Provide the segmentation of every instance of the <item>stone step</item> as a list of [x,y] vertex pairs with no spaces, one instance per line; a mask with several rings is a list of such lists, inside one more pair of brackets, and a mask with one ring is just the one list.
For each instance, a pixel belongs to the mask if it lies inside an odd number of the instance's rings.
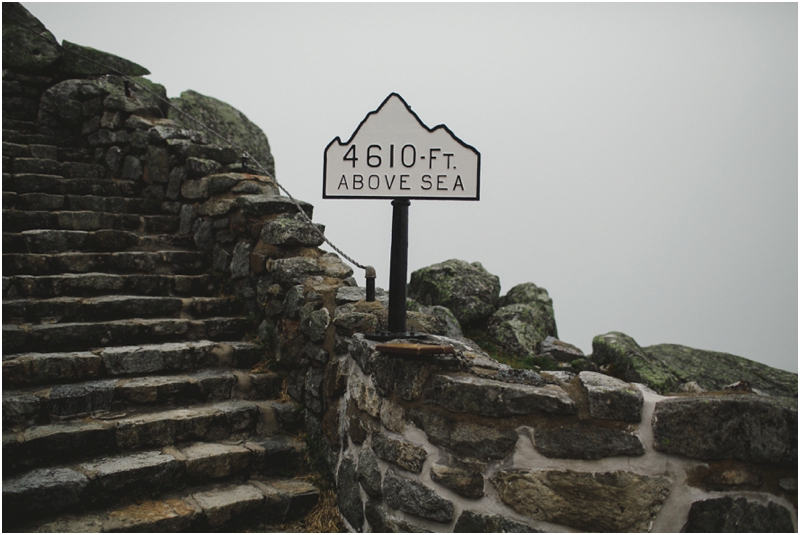
[[147,296],[105,295],[87,298],[77,297],[58,297],[46,299],[20,299],[3,301],[3,322],[16,324],[37,322],[42,323],[61,323],[86,322],[132,318],[178,318],[194,319],[218,316],[230,316],[242,314],[242,301],[234,297],[200,297],[184,298],[165,296]]
[[[30,134],[38,133],[38,125],[36,122],[17,120],[11,119],[4,116],[2,118],[2,128],[5,130],[10,130]],[[3,151],[5,154],[5,145]],[[5,142],[3,142],[4,146]]]
[[[45,134],[29,133],[23,130],[21,131],[14,128],[8,129],[4,127],[2,131],[2,140],[8,142],[25,145],[39,144],[46,145],[55,145],[60,147],[68,145],[69,141]],[[31,122],[23,118],[14,118],[23,120],[18,122]]]
[[201,369],[222,367],[248,369],[260,362],[265,356],[265,350],[256,344],[245,342],[215,342],[204,340],[195,342],[184,342],[135,346],[107,347],[90,352],[28,353],[13,355],[3,355],[2,374],[4,388],[71,383],[104,378],[190,372]]
[[114,197],[131,197],[138,196],[143,186],[140,182],[127,180],[99,178],[65,178],[58,175],[35,173],[17,173],[11,174],[3,173],[3,191],[9,191],[22,194],[31,193],[42,193],[60,195],[90,195]]
[[21,194],[14,194],[12,207],[4,204],[4,207],[22,210],[54,211],[59,210],[70,210],[75,211],[88,210],[100,212],[110,212],[118,214],[157,214],[161,212],[161,203],[154,199],[148,199],[124,197],[88,195],[64,195],[41,193],[23,193]]
[[88,211],[42,211],[12,210],[4,209],[2,215],[3,229],[7,232],[18,232],[36,229],[94,231],[103,229],[128,231],[140,233],[152,233],[157,234],[178,232],[180,222],[180,217],[172,215],[144,215]]
[[146,342],[162,342],[196,340],[221,340],[242,339],[249,325],[249,317],[215,317],[195,320],[178,318],[132,319],[87,323],[78,323],[3,325],[3,354],[11,354],[24,352],[77,351],[102,347],[128,345]]
[[7,277],[13,275],[51,275],[69,273],[110,272],[120,274],[140,273],[157,274],[196,274],[208,271],[208,261],[203,253],[199,251],[172,250],[151,252],[143,251],[86,253],[72,252],[49,254],[19,254],[11,253],[2,255],[2,273]]
[[89,252],[104,252],[123,251],[132,249],[143,250],[155,250],[186,247],[191,247],[193,243],[191,236],[178,236],[171,234],[140,235],[134,232],[123,230],[100,229],[96,231],[36,229],[17,232],[3,232],[3,251],[7,253],[54,253],[74,251]]
[[38,276],[28,275],[17,275],[2,278],[4,298],[44,298],[64,296],[89,297],[102,295],[197,296],[213,296],[217,287],[211,275],[177,275],[157,274],[153,275],[136,273],[126,274],[119,274],[91,272],[89,273],[70,273]]
[[264,400],[279,396],[283,378],[273,373],[257,374],[225,369],[211,369],[188,374],[135,377],[131,378],[105,379],[68,384],[13,390],[7,387],[3,389],[3,427],[7,430],[14,426],[41,425],[88,415],[98,415],[104,412],[121,412],[134,410],[138,407],[149,406],[182,405],[235,398],[239,399]]
[[301,479],[255,477],[243,482],[222,483],[187,489],[158,498],[125,503],[107,511],[85,513],[81,515],[71,514],[52,520],[40,521],[22,529],[26,531],[43,532],[195,532],[228,531],[266,524],[280,524],[305,516],[319,501],[319,490],[311,484]]
[[302,423],[302,414],[292,402],[229,400],[182,408],[133,413],[107,414],[45,425],[34,426],[19,430],[3,428],[3,477],[35,468],[51,467],[91,459],[99,455],[110,455],[137,450],[154,449],[192,441],[234,441],[275,435],[296,430]]
[[[107,170],[103,165],[77,162],[61,162],[57,160],[57,147],[52,146],[51,155],[42,150],[41,157],[17,157],[12,160],[12,169],[3,171],[7,173],[20,174],[31,174],[61,176],[67,178],[82,178],[97,179],[107,178]],[[33,148],[30,153],[36,152]]]

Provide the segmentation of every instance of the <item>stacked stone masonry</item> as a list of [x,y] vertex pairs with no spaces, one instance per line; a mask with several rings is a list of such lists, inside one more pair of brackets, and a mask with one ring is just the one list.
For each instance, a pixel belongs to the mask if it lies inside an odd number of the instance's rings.
[[297,207],[279,194],[271,179],[249,170],[235,150],[209,142],[204,133],[186,129],[169,119],[168,107],[141,86],[167,97],[164,88],[140,77],[135,84],[68,53],[74,50],[134,77],[148,71],[116,56],[70,43],[48,45],[32,32],[53,36],[19,4],[3,4],[3,528],[7,531],[215,531],[284,523],[305,515],[318,501],[320,491],[297,473],[306,454],[301,406],[284,398],[283,377],[262,367],[268,351],[255,332],[265,317],[262,303],[281,294],[265,267],[267,260],[306,254],[308,262],[343,270],[310,244],[293,242],[279,230],[293,225]]
[[[4,4],[3,141],[3,526],[6,530],[73,531],[207,531],[281,522],[302,515],[317,501],[318,490],[291,472],[306,446],[293,435],[301,429],[324,457],[336,481],[339,510],[348,530],[382,532],[694,531],[797,531],[797,400],[733,392],[661,396],[644,386],[594,372],[537,372],[508,368],[453,332],[452,313],[440,305],[408,312],[409,327],[429,335],[418,343],[453,347],[455,352],[413,357],[382,351],[363,334],[387,328],[386,294],[379,289],[377,302],[367,303],[350,270],[337,256],[320,250],[321,236],[297,218],[298,207],[279,193],[271,178],[253,173],[238,153],[172,121],[164,103],[91,65],[72,60],[65,51],[75,47],[135,77],[147,74],[139,65],[68,42],[31,54],[7,52],[7,42],[24,52],[35,42],[6,15],[21,17],[44,33],[50,33],[18,4]],[[568,354],[569,344],[558,345],[554,323],[535,337]],[[253,372],[252,366],[265,359],[282,374]],[[550,299],[542,289],[534,290],[544,312],[552,313]],[[531,313],[508,295],[505,306],[515,313]],[[165,97],[161,86],[136,78]],[[490,313],[465,303],[479,318]],[[485,290],[497,299],[499,282]],[[301,201],[301,209],[311,216],[314,207]]]

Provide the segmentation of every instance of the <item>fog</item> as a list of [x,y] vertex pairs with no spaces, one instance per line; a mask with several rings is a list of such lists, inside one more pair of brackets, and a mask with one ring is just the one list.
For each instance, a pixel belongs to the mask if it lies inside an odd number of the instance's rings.
[[452,258],[478,262],[501,279],[502,293],[525,281],[547,288],[553,299],[559,337],[589,353],[593,336],[614,330],[629,334],[642,346],[668,342],[730,353],[796,372],[798,353],[798,107],[797,4],[517,4],[405,4],[23,3],[56,37],[123,56],[151,70],[150,80],[163,84],[172,98],[188,88],[234,105],[265,131],[275,158],[277,179],[295,196],[315,205],[314,220],[326,225],[326,235],[352,258],[377,268],[378,285],[388,289],[391,212],[390,200],[322,199],[323,150],[334,137],[349,138],[363,118],[393,92],[399,93],[429,128],[442,123],[481,154],[481,201],[412,201],[409,212],[409,271]]

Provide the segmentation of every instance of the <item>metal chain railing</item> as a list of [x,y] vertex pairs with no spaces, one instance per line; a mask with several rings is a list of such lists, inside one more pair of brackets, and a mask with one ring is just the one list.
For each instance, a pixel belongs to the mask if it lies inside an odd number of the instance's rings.
[[302,220],[307,224],[335,251],[352,264],[361,269],[366,270],[372,269],[374,278],[374,268],[361,264],[345,253],[328,239],[320,229],[316,226],[300,204],[282,184],[255,158],[246,150],[197,118],[186,112],[143,84],[139,83],[132,77],[115,68],[73,50],[64,49],[56,40],[50,38],[27,25],[25,21],[21,20],[13,13],[4,10],[3,17],[8,17],[12,19],[18,24],[49,44],[54,45],[65,52],[100,66],[153,96],[159,101],[163,103],[226,144],[240,152],[245,160],[254,162],[259,171],[272,180],[275,184],[295,205]]

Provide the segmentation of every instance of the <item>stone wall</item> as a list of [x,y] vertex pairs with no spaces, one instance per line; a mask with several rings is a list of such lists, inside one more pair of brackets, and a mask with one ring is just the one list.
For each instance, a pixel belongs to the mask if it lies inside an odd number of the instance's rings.
[[[415,344],[445,347],[439,353],[421,356],[396,354],[389,348],[358,333],[385,328],[385,305],[363,301],[363,290],[311,278],[290,290],[283,304],[277,359],[290,368],[289,395],[306,405],[306,431],[318,439],[337,481],[340,512],[352,531],[468,531],[472,532],[581,530],[586,531],[796,531],[797,520],[797,400],[728,391],[691,395],[662,396],[640,384],[631,384],[600,373],[536,372],[508,368],[467,342],[433,334]],[[447,330],[433,318],[414,312],[413,321],[435,333]]]
[[[361,335],[388,327],[385,300],[367,303],[349,268],[336,255],[320,250],[321,237],[295,216],[299,208],[280,194],[271,178],[251,173],[240,154],[170,120],[164,103],[120,78],[68,60],[57,46],[43,54],[7,58],[4,46],[4,80],[4,107],[14,111],[3,121],[20,134],[4,140],[4,169],[13,162],[14,172],[2,179],[21,183],[12,190],[36,194],[57,177],[67,197],[74,181],[109,177],[108,188],[135,188],[150,214],[179,215],[179,227],[162,229],[173,245],[194,246],[210,255],[218,289],[243,297],[270,366],[286,374],[286,393],[304,406],[305,430],[335,476],[340,512],[352,531],[551,531],[568,529],[590,531],[797,531],[797,400],[728,392],[663,397],[640,385],[627,383],[599,373],[533,372],[500,365],[470,343],[443,337],[449,328],[446,316],[409,311],[409,327],[432,334],[418,343],[443,347],[426,356],[398,355]],[[74,226],[88,230],[105,228],[89,211]],[[114,63],[132,76],[144,74],[139,66]],[[62,238],[49,231],[37,231],[42,243]],[[136,79],[166,98],[163,88],[144,79]],[[58,199],[43,193],[34,200],[44,206]],[[86,54],[100,54],[105,64],[115,60],[110,55],[80,48]],[[313,207],[300,203],[310,217]],[[7,296],[16,290],[3,284]]]

